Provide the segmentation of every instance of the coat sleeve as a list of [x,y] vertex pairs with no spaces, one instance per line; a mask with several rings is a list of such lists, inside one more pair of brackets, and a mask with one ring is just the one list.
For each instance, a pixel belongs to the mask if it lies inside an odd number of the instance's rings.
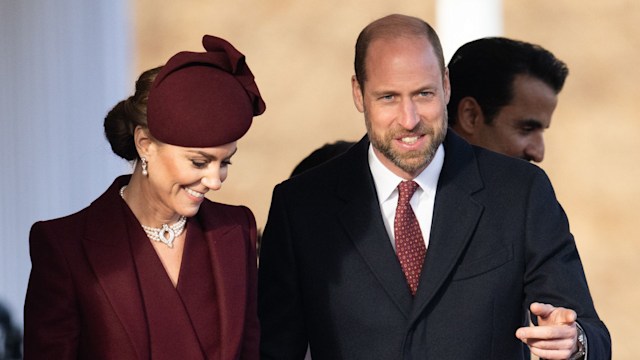
[[247,285],[247,305],[245,317],[245,329],[242,347],[242,354],[241,359],[246,360],[259,360],[260,327],[258,319],[257,310],[257,230],[254,216],[248,208],[242,207],[246,215],[248,226],[248,235],[249,241],[247,259],[247,272],[248,276]]
[[588,359],[611,359],[611,339],[607,328],[596,312],[583,269],[574,238],[570,232],[567,217],[557,200],[549,180],[541,170],[533,180],[527,208],[526,241],[525,300],[527,306],[533,302],[542,302],[571,309],[577,312],[578,321],[585,331],[588,341]]
[[260,258],[259,263],[258,310],[261,326],[261,359],[275,359],[282,360],[304,359],[308,341],[305,330],[304,319],[300,290],[297,281],[298,275],[288,214],[281,185],[278,185],[274,190],[267,223],[261,242]]
[[77,351],[79,339],[79,312],[71,273],[62,250],[59,245],[60,237],[46,223],[40,222],[33,225],[30,234],[30,253],[32,265],[25,302],[24,315],[25,324],[24,345],[24,360],[37,359],[77,359]]

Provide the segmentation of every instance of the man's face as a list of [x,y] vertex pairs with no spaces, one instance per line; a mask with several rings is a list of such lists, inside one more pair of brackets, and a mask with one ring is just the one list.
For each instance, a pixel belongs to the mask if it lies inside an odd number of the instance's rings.
[[426,168],[431,161],[439,145],[443,142],[447,128],[447,118],[446,107],[450,94],[448,71],[444,76],[435,53],[426,37],[399,37],[401,38],[377,39],[370,44],[365,62],[367,78],[362,90],[354,76],[352,80],[354,101],[359,111],[364,113],[368,135],[376,155],[384,165],[397,175],[406,179],[413,178]]
[[477,132],[471,142],[494,151],[529,161],[541,162],[544,157],[544,144],[543,133],[550,125],[552,116],[557,104],[557,95],[550,86],[538,79],[527,75],[517,75],[514,80],[513,88],[514,96],[510,104],[500,109],[491,123],[486,125],[483,121],[479,122]]

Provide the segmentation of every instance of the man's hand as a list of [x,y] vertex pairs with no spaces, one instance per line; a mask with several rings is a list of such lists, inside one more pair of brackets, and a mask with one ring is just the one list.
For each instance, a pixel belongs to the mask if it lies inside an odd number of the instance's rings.
[[541,358],[548,359],[569,359],[578,349],[576,322],[577,314],[573,310],[542,303],[532,303],[530,307],[531,314],[537,316],[538,322],[538,326],[523,327],[516,330],[516,337],[529,346],[531,352]]

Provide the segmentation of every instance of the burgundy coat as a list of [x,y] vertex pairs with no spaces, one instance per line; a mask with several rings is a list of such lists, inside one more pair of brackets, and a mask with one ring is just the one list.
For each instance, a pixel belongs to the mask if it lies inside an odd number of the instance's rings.
[[[150,359],[150,340],[144,306],[132,251],[128,238],[126,222],[126,205],[118,195],[119,188],[128,182],[127,176],[118,178],[106,192],[84,210],[66,217],[34,224],[30,236],[30,248],[32,267],[25,303],[25,330],[24,349],[25,359]],[[220,359],[258,359],[259,328],[256,305],[256,228],[254,216],[246,207],[225,205],[205,200],[196,216],[208,245],[215,289],[220,323],[211,324],[212,330],[220,334]],[[183,329],[174,329],[174,336],[179,337]]]

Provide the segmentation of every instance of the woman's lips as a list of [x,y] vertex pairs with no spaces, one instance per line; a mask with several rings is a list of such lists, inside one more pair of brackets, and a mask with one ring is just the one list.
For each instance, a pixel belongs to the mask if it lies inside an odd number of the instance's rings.
[[186,188],[184,188],[187,194],[197,199],[198,200],[200,200],[204,198],[205,194],[185,187]]

